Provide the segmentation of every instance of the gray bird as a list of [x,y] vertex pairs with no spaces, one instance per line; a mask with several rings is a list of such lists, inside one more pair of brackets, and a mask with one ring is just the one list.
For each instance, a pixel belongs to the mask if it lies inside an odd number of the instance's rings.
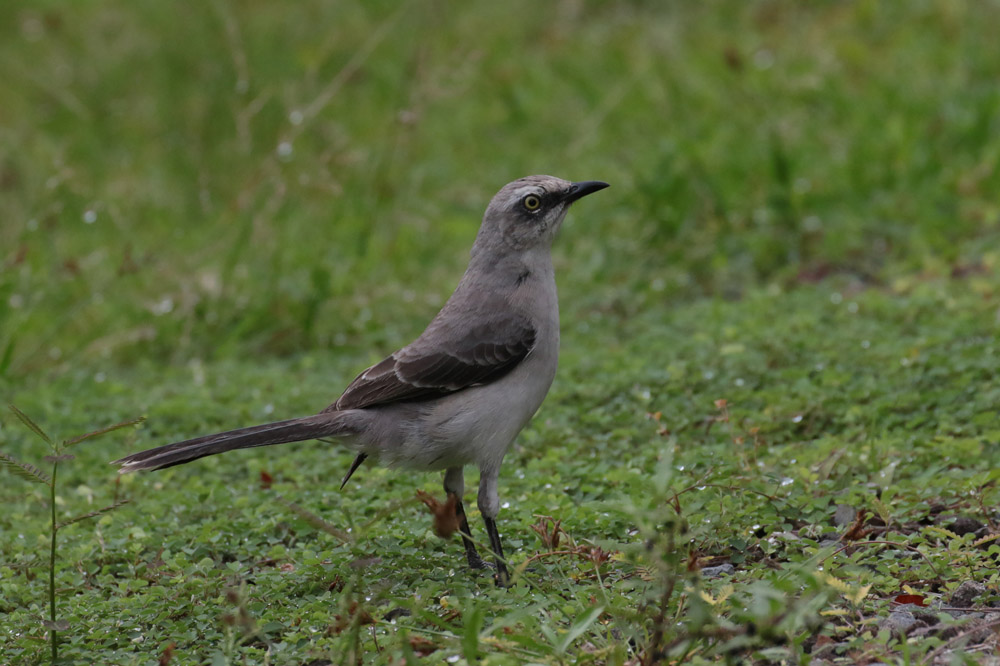
[[340,487],[367,458],[388,466],[445,471],[444,488],[448,496],[455,496],[456,512],[468,562],[473,569],[487,566],[476,550],[461,501],[464,491],[464,466],[474,464],[480,469],[478,502],[494,556],[498,585],[508,585],[509,579],[496,522],[499,511],[498,475],[505,452],[544,400],[556,373],[559,345],[558,301],[550,248],[572,202],[609,186],[601,181],[572,182],[537,174],[508,183],[490,201],[471,252],[470,262],[455,292],[417,340],[361,373],[332,405],[315,415],[204,436],[139,452],[114,461],[125,472],[166,468],[231,450],[328,437],[339,438],[358,453]]

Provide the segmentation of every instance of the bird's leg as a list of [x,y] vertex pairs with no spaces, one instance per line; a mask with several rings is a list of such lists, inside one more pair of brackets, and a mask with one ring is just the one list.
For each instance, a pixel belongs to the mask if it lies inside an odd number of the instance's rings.
[[470,527],[463,507],[462,498],[464,491],[464,476],[462,467],[453,467],[446,471],[444,482],[444,488],[447,496],[455,495],[455,510],[459,523],[459,528],[469,566],[473,569],[480,569],[487,568],[488,564],[481,558],[472,540]]
[[499,498],[497,486],[498,476],[498,470],[494,471],[481,470],[481,474],[479,483],[478,506],[483,517],[496,567],[496,584],[501,587],[506,587],[510,585],[509,573],[505,563],[501,540],[496,524],[496,518],[499,512]]
[[502,545],[497,527],[495,519],[484,516],[484,521],[490,541],[491,549],[494,554],[496,570],[496,584],[500,587],[508,587],[510,583],[509,574],[504,559]]

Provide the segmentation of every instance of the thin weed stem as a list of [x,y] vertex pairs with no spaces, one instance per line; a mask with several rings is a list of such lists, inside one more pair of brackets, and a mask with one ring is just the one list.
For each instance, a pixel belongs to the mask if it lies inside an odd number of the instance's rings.
[[49,485],[50,491],[51,524],[50,543],[49,581],[50,629],[52,663],[56,663],[58,659],[58,640],[56,626],[55,565],[56,567],[57,537],[58,528],[56,516],[56,486],[58,466],[58,460],[53,463],[51,478]]

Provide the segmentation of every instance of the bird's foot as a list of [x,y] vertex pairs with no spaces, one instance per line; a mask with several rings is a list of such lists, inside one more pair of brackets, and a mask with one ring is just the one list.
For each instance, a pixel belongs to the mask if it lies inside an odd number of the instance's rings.
[[512,584],[509,574],[505,566],[500,565],[496,567],[497,571],[494,576],[494,580],[497,587],[504,588],[510,587]]
[[468,564],[471,569],[476,570],[481,570],[485,569],[490,570],[495,570],[496,566],[493,562],[487,561],[477,556],[474,558],[468,558]]
[[496,563],[478,557],[474,559],[469,558],[468,564],[471,569],[475,571],[486,571],[491,572],[497,587],[509,587],[511,584],[510,577],[506,567],[498,567]]

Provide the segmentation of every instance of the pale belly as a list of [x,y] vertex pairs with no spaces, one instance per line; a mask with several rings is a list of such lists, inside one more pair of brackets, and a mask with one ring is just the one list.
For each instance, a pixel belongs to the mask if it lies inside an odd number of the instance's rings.
[[509,374],[497,381],[480,387],[471,387],[444,398],[426,403],[419,410],[411,408],[411,418],[401,419],[401,427],[378,442],[373,442],[363,448],[371,455],[376,455],[381,464],[427,470],[438,470],[473,464],[483,469],[498,467],[510,445],[541,405],[553,381],[557,360],[556,353],[528,357]]

